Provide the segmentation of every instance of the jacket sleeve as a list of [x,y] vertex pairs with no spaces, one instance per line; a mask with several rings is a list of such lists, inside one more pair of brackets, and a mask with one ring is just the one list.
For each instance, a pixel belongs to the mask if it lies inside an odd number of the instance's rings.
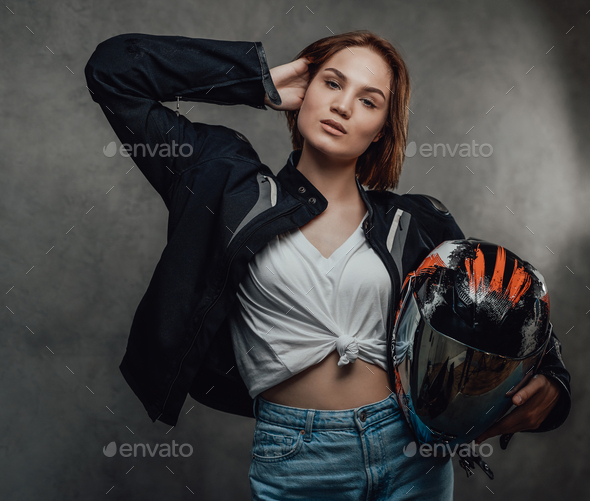
[[561,343],[555,334],[553,328],[546,352],[539,365],[536,374],[541,374],[556,382],[560,390],[560,395],[558,400],[554,407],[538,428],[529,430],[525,432],[541,432],[550,431],[557,428],[563,424],[568,416],[571,408],[570,374],[566,368],[562,356]]
[[113,36],[98,45],[85,66],[85,76],[92,99],[99,104],[114,131],[124,146],[125,150],[169,207],[169,191],[177,177],[199,161],[212,126],[198,122],[194,123],[164,106],[160,102],[181,100],[206,102],[223,105],[243,104],[265,110],[264,99],[266,93],[273,104],[281,105],[281,99],[272,81],[262,42],[228,41],[197,38],[130,33]]
[[[569,414],[571,407],[570,374],[566,368],[562,356],[561,343],[560,343],[552,328],[550,338],[546,352],[541,361],[535,373],[543,375],[556,382],[560,390],[560,395],[558,400],[554,407],[538,428],[529,430],[522,430],[528,432],[543,432],[550,431],[559,427],[564,423]],[[442,241],[458,239],[464,239],[465,237],[461,229],[452,217],[448,217],[442,235]],[[434,199],[436,202],[441,203]]]

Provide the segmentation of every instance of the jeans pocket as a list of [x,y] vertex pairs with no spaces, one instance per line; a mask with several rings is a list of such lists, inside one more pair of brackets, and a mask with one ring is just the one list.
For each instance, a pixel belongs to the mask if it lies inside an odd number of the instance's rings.
[[293,458],[301,449],[303,445],[303,436],[300,430],[257,420],[254,432],[254,436],[252,448],[252,457],[254,461],[265,462],[278,462]]

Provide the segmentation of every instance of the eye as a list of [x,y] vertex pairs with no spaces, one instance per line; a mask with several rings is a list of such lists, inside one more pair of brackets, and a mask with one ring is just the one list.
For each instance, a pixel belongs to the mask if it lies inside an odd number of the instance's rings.
[[[339,87],[338,83],[332,80],[325,80],[326,84],[329,88],[334,89],[339,88]],[[366,104],[364,105],[370,108],[376,108],[376,105],[369,99],[366,98],[361,101],[367,102],[370,104]],[[334,87],[329,84],[334,84],[338,87]]]

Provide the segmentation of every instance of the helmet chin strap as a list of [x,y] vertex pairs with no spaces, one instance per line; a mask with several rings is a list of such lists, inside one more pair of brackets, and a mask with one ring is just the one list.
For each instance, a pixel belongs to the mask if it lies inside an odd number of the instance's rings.
[[474,473],[473,468],[474,470],[476,464],[485,472],[490,479],[494,479],[494,475],[492,471],[484,460],[480,457],[477,454],[473,449],[469,449],[469,454],[467,457],[463,457],[459,460],[459,464],[466,472],[468,478]]

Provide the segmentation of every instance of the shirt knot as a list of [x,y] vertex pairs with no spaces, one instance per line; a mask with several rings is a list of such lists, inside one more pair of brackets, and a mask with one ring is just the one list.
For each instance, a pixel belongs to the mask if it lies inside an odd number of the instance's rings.
[[337,338],[336,345],[337,350],[340,355],[340,359],[338,362],[338,366],[341,367],[351,362],[354,362],[357,358],[359,353],[359,349],[357,340],[351,336],[345,335]]

